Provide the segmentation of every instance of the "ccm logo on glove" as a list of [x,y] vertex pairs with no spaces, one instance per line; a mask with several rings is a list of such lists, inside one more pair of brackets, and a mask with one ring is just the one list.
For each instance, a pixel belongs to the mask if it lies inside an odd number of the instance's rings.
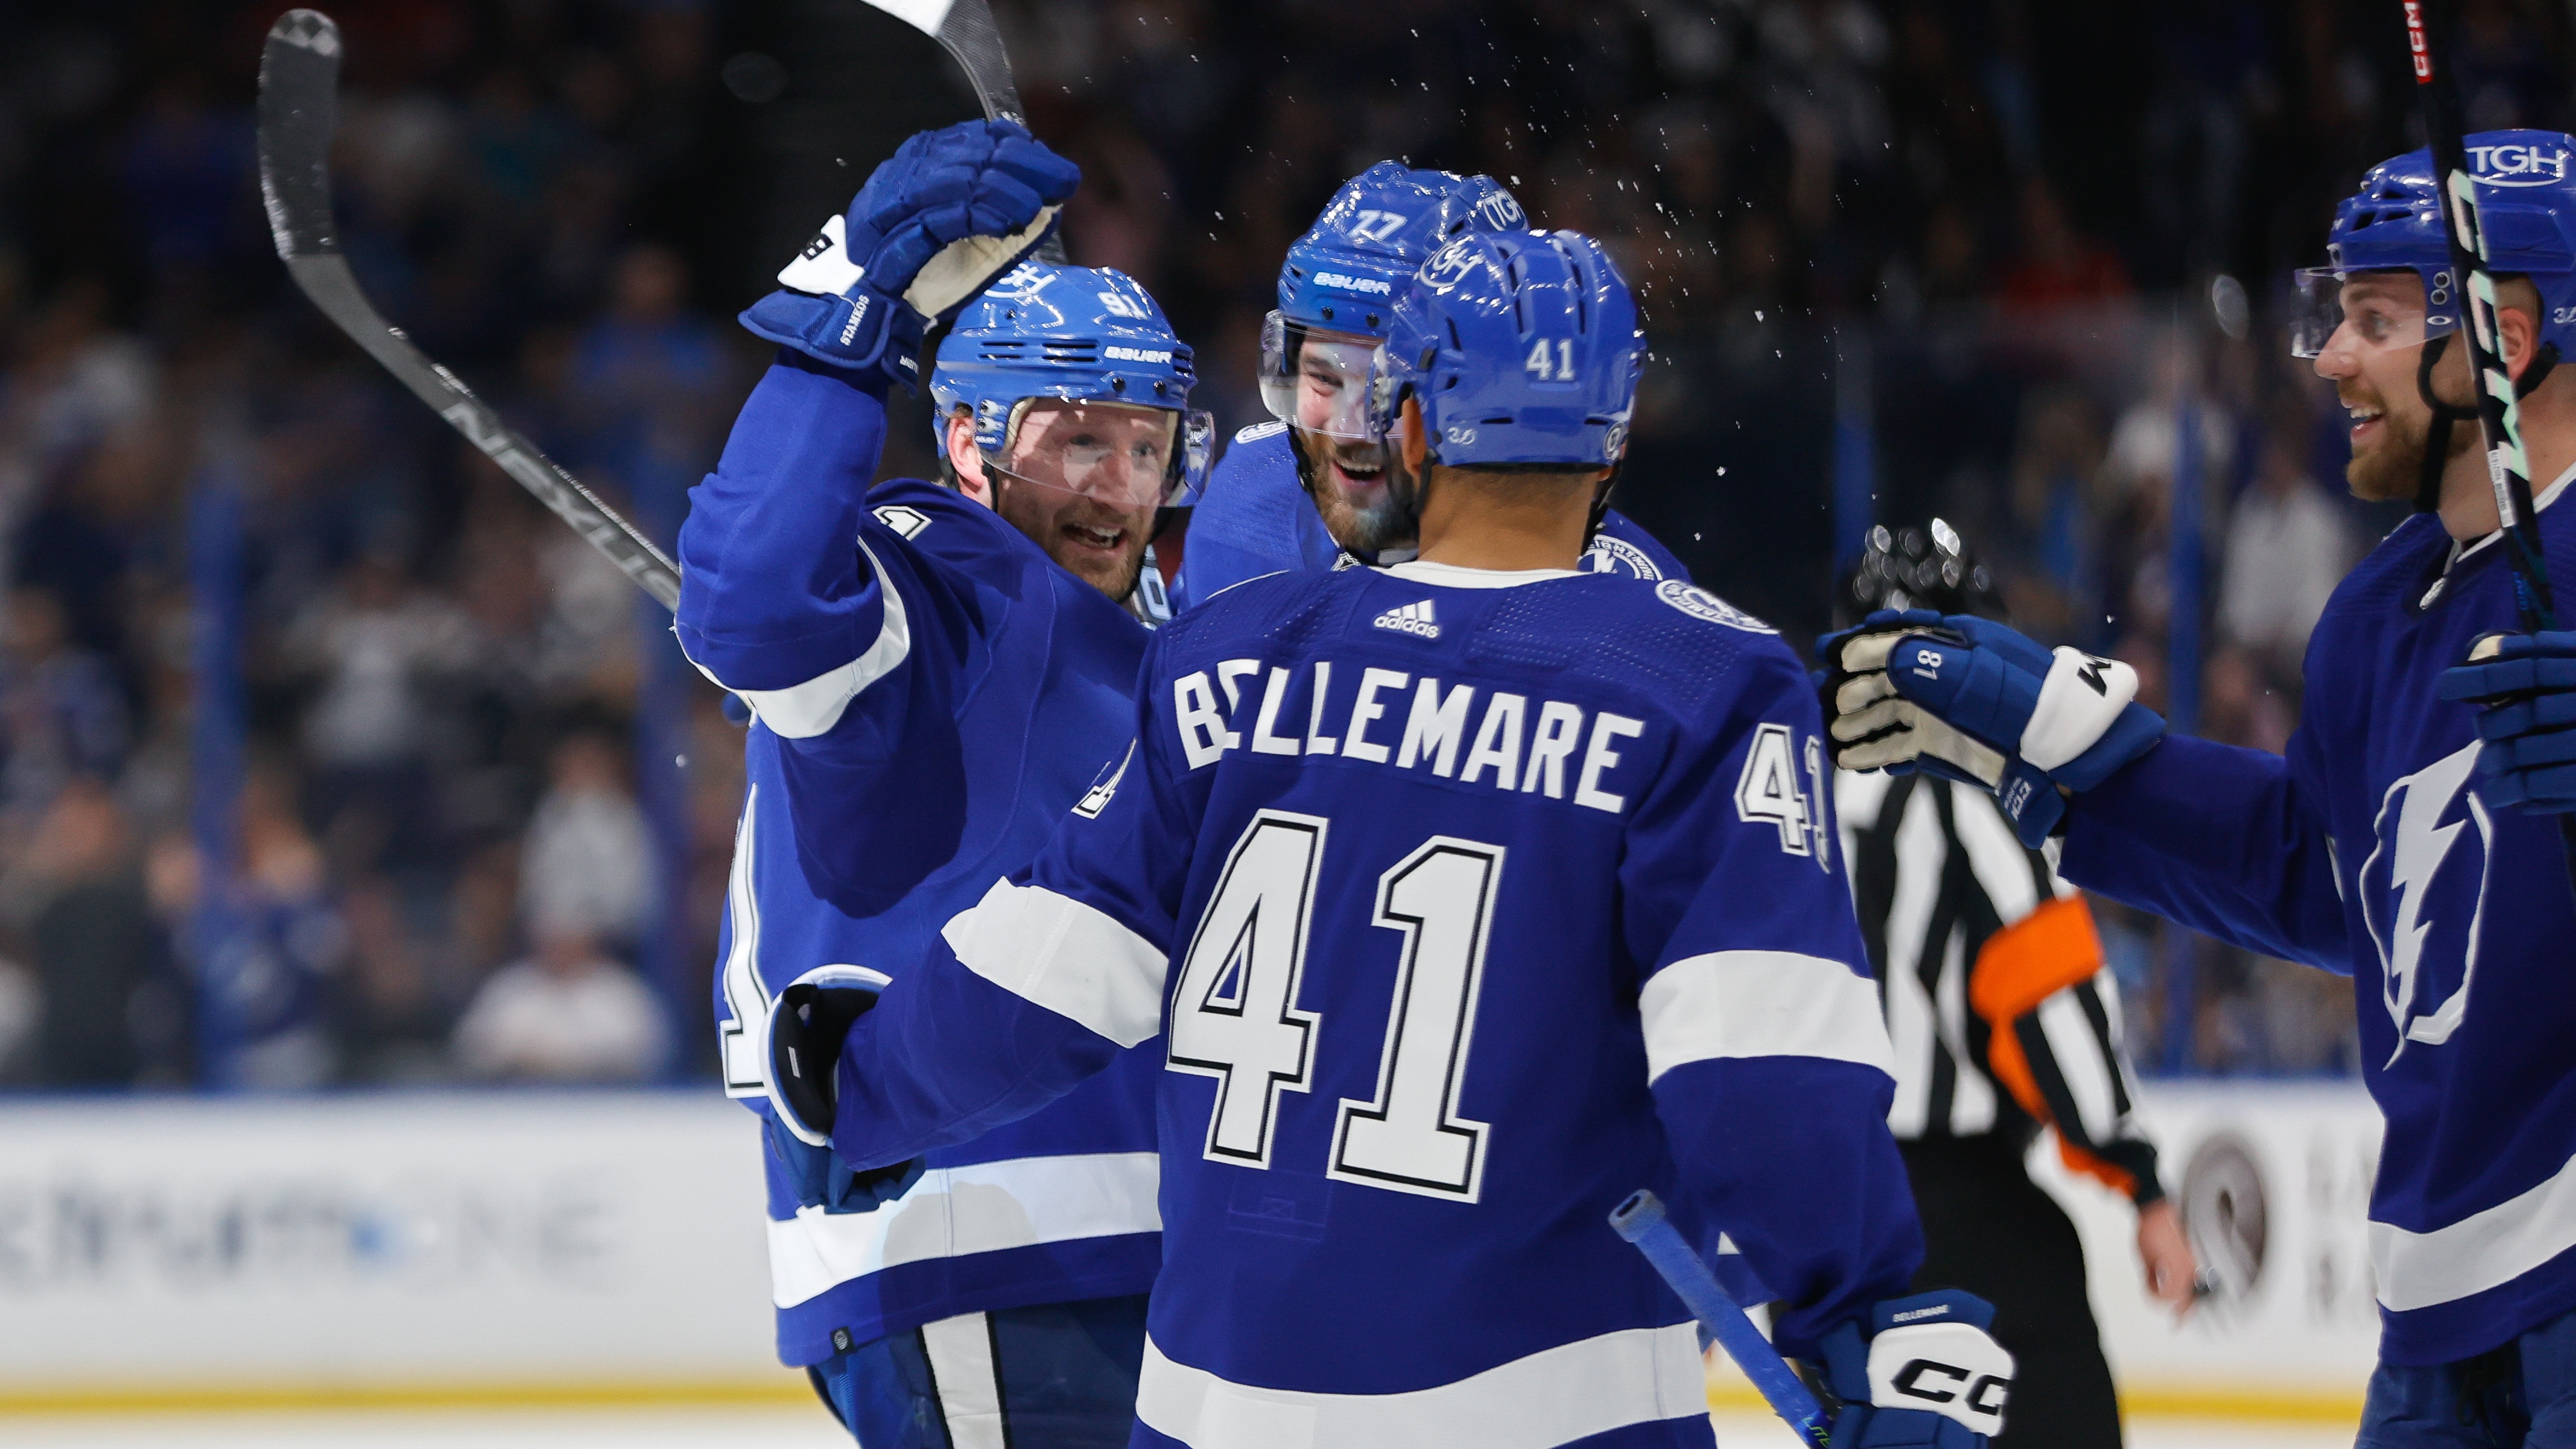
[[1883,1407],[1912,1406],[1946,1416],[1979,1434],[1991,1436],[2001,1432],[2013,1374],[2012,1356],[1980,1329],[1963,1321],[1902,1325],[1882,1331],[1870,1341],[1867,1371],[1873,1403]]

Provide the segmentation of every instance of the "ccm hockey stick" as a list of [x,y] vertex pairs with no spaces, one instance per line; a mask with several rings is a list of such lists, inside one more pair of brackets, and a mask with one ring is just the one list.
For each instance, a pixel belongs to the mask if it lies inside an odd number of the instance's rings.
[[[1006,52],[987,0],[863,0],[869,6],[895,18],[937,41],[952,55],[964,71],[988,119],[1027,125]],[[1040,261],[1063,266],[1068,261],[1058,231],[1050,233],[1034,252]]]
[[262,194],[276,249],[299,287],[319,309],[434,411],[667,608],[675,608],[680,594],[680,569],[665,553],[613,509],[511,428],[449,371],[425,356],[367,300],[340,250],[333,217],[327,159],[336,124],[336,86],[343,46],[334,21],[314,10],[296,9],[276,21],[265,41],[260,80],[258,138]]
[[1662,1202],[1652,1191],[1641,1189],[1620,1204],[1609,1217],[1610,1224],[1619,1235],[1636,1246],[1745,1374],[1776,1413],[1805,1442],[1823,1448],[1830,1440],[1830,1424],[1816,1398],[1728,1293],[1668,1219]]
[[[2462,279],[2467,326],[2457,328],[2469,350],[2487,463],[2514,581],[2519,623],[2526,634],[2555,629],[2558,622],[2537,527],[2514,382],[2502,356],[2495,283],[2488,266],[2486,237],[2464,140],[2464,123],[2457,87],[2445,63],[2437,63],[2437,38],[2445,48],[2439,62],[2448,62],[2449,16],[2431,14],[2435,0],[2402,0],[2410,55],[2430,157],[2445,220],[2453,277]],[[2576,816],[2560,815],[2560,834],[2569,853],[2570,880],[2576,883]]]

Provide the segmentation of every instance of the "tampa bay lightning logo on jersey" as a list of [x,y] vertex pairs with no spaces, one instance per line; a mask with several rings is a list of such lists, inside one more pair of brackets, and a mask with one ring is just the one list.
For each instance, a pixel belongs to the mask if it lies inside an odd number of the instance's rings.
[[1706,590],[1679,579],[1668,579],[1658,584],[1654,593],[1658,600],[1692,617],[1753,633],[1776,634],[1776,630],[1757,618],[1736,608]]
[[1585,572],[1632,578],[1655,583],[1663,578],[1662,572],[1645,552],[1627,541],[1607,534],[1596,534],[1578,566]]
[[2488,884],[2494,831],[2488,811],[2471,788],[2479,746],[2474,742],[2389,786],[2374,826],[2375,846],[2358,875],[2364,915],[2380,960],[2382,999],[2400,1038],[2391,1064],[2412,1044],[2443,1045],[2459,1027],[2469,1003]]
[[1072,814],[1087,819],[1096,819],[1113,799],[1134,757],[1136,743],[1132,741],[1114,765],[1105,765],[1085,795],[1072,808]]

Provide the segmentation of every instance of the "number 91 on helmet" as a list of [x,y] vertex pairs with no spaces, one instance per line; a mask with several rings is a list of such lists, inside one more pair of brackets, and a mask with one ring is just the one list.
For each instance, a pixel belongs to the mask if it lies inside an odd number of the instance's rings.
[[1028,260],[969,304],[940,346],[930,385],[935,402],[934,444],[944,448],[949,419],[962,407],[972,416],[975,446],[989,468],[1021,483],[1083,495],[1122,509],[1164,505],[1203,478],[1214,447],[1210,414],[1186,407],[1195,376],[1191,349],[1174,334],[1157,303],[1132,279],[1114,270],[1062,267]]

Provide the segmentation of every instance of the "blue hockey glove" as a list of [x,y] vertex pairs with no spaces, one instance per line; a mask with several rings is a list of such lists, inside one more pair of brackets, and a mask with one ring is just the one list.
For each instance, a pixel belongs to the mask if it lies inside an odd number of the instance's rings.
[[864,1173],[853,1169],[831,1150],[830,1137],[837,1100],[836,1069],[851,1024],[872,1007],[889,980],[883,973],[852,965],[829,965],[808,971],[777,994],[763,1029],[770,1106],[767,1133],[772,1148],[796,1185],[800,1206],[820,1206],[828,1213],[867,1212],[904,1194],[922,1174],[922,1159]]
[[2041,845],[2064,813],[2058,786],[2078,792],[2096,785],[2162,739],[2164,721],[2135,701],[2136,675],[2128,666],[2062,647],[2052,653],[2004,625],[1972,615],[1932,616],[1926,611],[1880,611],[1856,628],[1828,636],[1819,643],[1833,669],[1825,705],[1837,766],[1856,770],[1911,765],[1991,788],[2024,844]]
[[1994,1311],[1984,1300],[1963,1292],[1949,1290],[1878,1302],[1869,1312],[1866,1325],[1849,1321],[1826,1335],[1819,1345],[1826,1361],[1828,1384],[1843,1404],[1833,1423],[1830,1449],[1983,1449],[1989,1437],[2002,1431],[2014,1373],[2014,1358],[1988,1334]]
[[753,333],[827,364],[910,386],[918,381],[920,345],[927,325],[947,318],[1038,246],[1079,181],[1079,169],[1051,152],[1014,121],[972,121],[914,135],[871,175],[843,217],[833,217],[777,277],[782,287],[753,305],[739,319]]
[[2490,808],[2516,808],[2531,814],[2576,811],[2576,632],[2484,635],[2472,645],[2468,662],[2444,671],[2437,686],[2441,698],[2480,705],[2475,725],[2483,744],[2478,756],[2480,796]]

